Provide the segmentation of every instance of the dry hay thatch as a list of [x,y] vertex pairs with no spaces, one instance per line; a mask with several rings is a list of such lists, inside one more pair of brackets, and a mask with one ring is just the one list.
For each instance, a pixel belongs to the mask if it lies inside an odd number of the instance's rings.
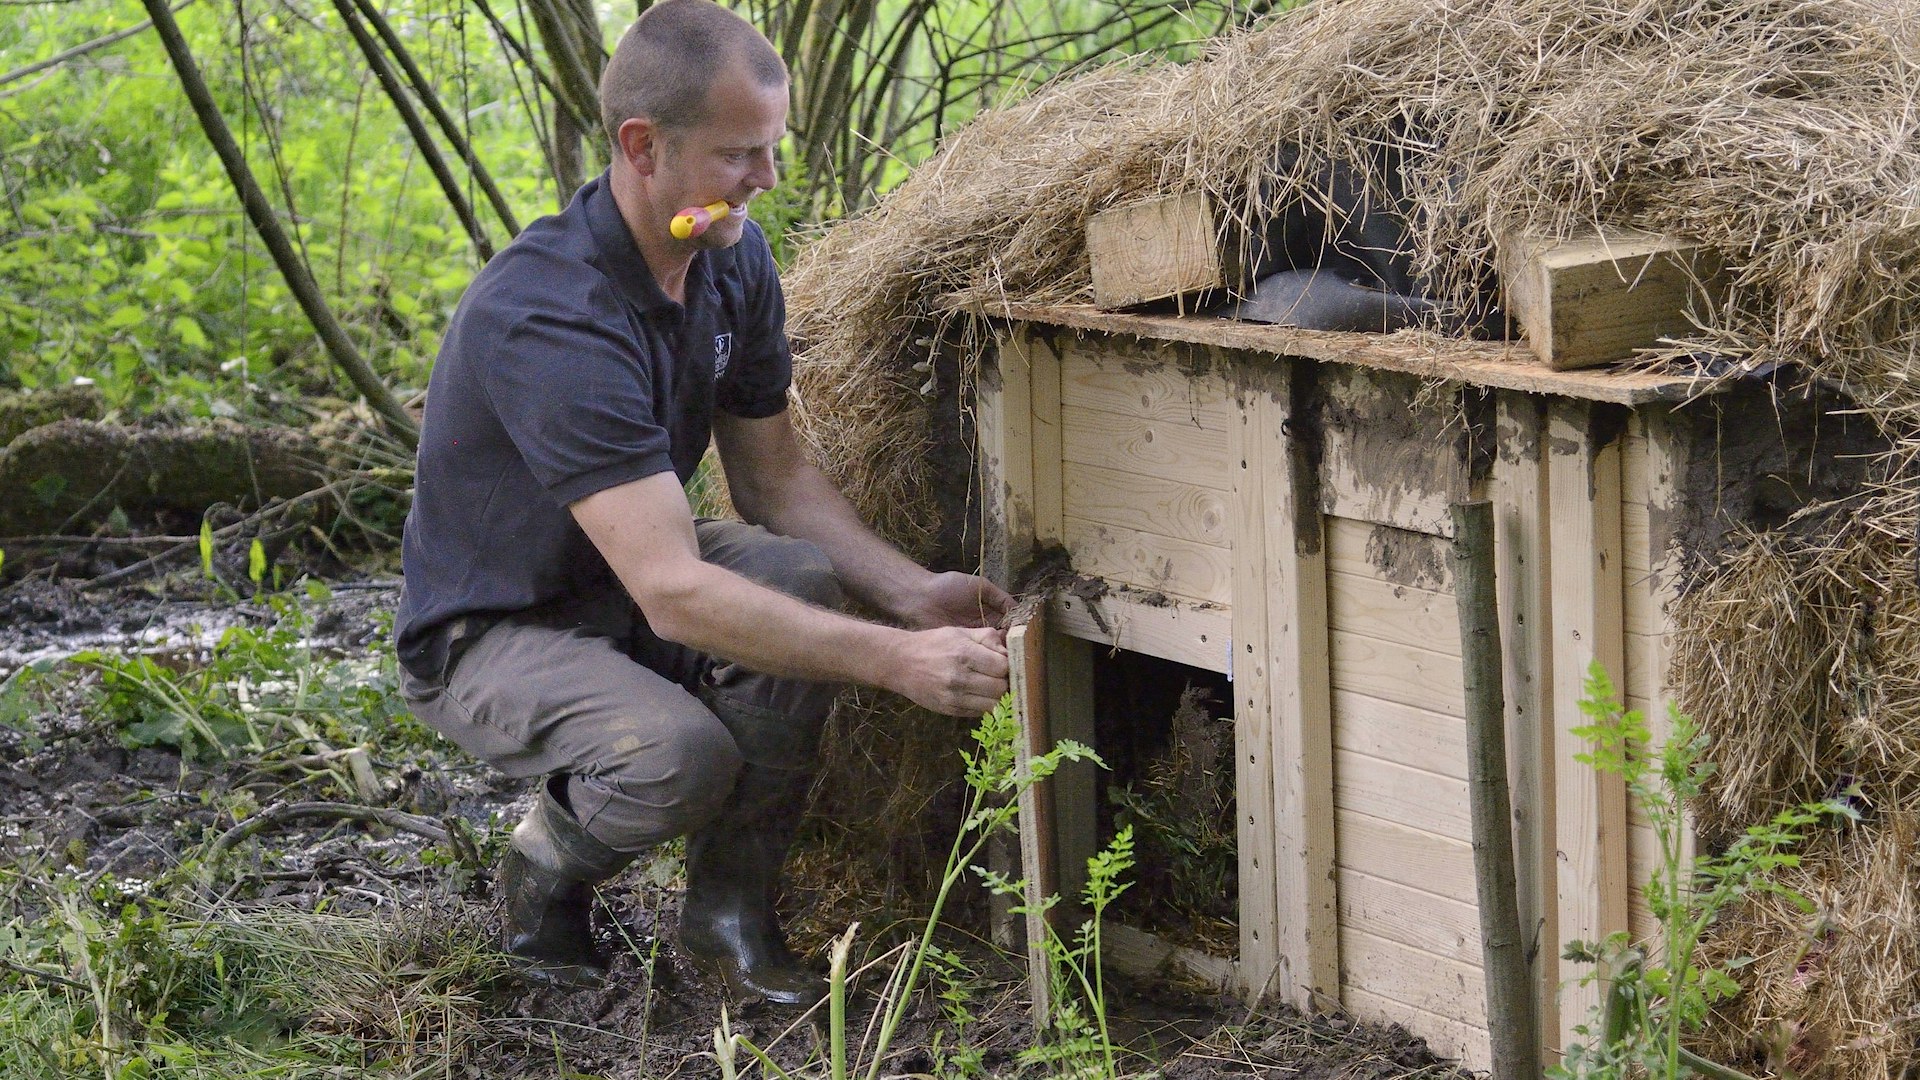
[[1739,973],[1748,991],[1723,1006],[1699,1049],[1714,1058],[1808,1080],[1857,1080],[1869,1077],[1906,1077],[1920,1069],[1920,914],[1920,815],[1904,809],[1808,841],[1800,865],[1781,873],[1778,882],[1792,894],[1754,893],[1724,915],[1703,959],[1718,966],[1749,960]]
[[[914,550],[932,554],[964,504],[950,467],[965,455],[967,383],[986,331],[973,315],[1005,301],[1084,302],[1091,294],[1082,227],[1093,212],[1155,194],[1205,191],[1247,227],[1298,201],[1324,206],[1327,163],[1340,163],[1385,195],[1401,162],[1417,271],[1441,303],[1469,319],[1484,302],[1495,243],[1514,232],[1565,236],[1589,224],[1637,226],[1703,245],[1729,267],[1732,284],[1675,350],[1797,364],[1857,398],[1901,448],[1884,466],[1885,485],[1788,539],[1759,538],[1707,570],[1678,608],[1680,696],[1714,734],[1722,777],[1702,818],[1722,830],[1758,819],[1782,801],[1817,795],[1847,776],[1886,806],[1911,798],[1920,766],[1913,496],[1920,466],[1920,146],[1920,0],[1318,0],[1217,44],[1190,66],[1127,63],[1046,87],[969,125],[887,200],[808,245],[788,279],[802,428],[817,455],[881,529]],[[1737,921],[1745,934],[1788,932],[1758,904]],[[1863,863],[1851,849],[1829,860],[1837,875]],[[1889,967],[1858,977],[1890,986]],[[1862,950],[1860,968],[1886,961]]]

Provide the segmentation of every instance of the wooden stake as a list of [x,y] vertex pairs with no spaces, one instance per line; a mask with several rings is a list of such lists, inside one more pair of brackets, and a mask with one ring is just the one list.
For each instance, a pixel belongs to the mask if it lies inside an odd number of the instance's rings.
[[1539,1039],[1525,939],[1518,912],[1504,728],[1503,659],[1495,581],[1494,516],[1491,502],[1479,501],[1452,505],[1454,577],[1460,624],[1467,727],[1470,811],[1485,980],[1486,1007],[1495,1078],[1529,1078],[1539,1075]]

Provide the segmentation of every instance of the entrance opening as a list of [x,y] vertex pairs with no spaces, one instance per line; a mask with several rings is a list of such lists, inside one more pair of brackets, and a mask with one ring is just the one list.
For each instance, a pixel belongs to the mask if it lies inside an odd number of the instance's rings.
[[1143,654],[1094,648],[1094,720],[1096,749],[1110,769],[1097,774],[1096,788],[1100,834],[1109,838],[1126,825],[1132,827],[1136,865],[1125,877],[1134,883],[1110,909],[1124,922],[1175,943],[1227,958],[1238,953],[1238,900],[1232,688],[1224,675]]

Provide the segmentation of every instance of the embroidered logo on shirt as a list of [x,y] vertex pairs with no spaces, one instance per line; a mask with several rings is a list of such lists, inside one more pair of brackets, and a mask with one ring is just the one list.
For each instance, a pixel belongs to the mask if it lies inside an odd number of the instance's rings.
[[714,377],[717,379],[725,373],[730,361],[734,335],[730,332],[716,335],[714,339],[715,358],[714,363]]

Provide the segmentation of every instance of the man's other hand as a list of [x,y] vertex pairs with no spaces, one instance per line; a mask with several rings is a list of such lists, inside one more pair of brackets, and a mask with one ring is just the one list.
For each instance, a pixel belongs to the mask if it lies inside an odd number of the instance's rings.
[[989,628],[942,627],[909,633],[899,661],[898,675],[892,688],[929,710],[950,716],[975,717],[993,708],[1008,689],[1009,665],[1003,631]]
[[997,627],[1004,621],[1013,604],[1011,597],[994,583],[978,576],[956,572],[927,573],[921,580],[918,587],[901,606],[900,615],[908,626],[918,629],[931,629],[941,627]]

